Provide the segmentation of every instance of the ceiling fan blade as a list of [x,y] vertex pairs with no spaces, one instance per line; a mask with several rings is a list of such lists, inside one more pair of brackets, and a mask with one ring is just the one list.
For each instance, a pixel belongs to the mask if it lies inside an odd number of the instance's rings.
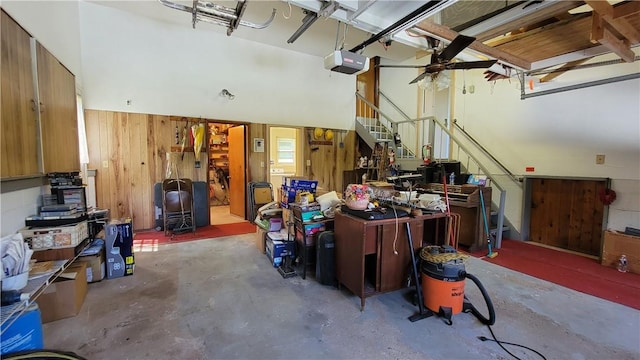
[[497,62],[497,60],[487,60],[486,61],[482,61],[460,62],[455,62],[449,63],[444,67],[449,70],[466,69],[472,69],[487,68],[491,66]]
[[475,41],[476,38],[462,35],[458,35],[436,58],[441,62],[447,62],[451,60],[464,49],[468,46]]
[[431,72],[427,71],[424,72],[410,82],[409,84],[413,84],[416,83],[421,80],[427,76],[431,74]]

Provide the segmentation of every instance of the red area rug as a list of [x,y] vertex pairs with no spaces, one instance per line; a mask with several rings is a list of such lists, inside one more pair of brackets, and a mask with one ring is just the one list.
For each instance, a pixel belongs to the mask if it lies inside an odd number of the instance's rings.
[[216,225],[212,225],[197,228],[195,233],[191,232],[180,234],[165,236],[164,231],[150,231],[136,232],[134,236],[134,247],[139,246],[163,244],[183,242],[213,238],[251,233],[256,233],[256,225],[246,222]]
[[497,249],[498,256],[494,258],[486,258],[487,251],[470,254],[476,257],[480,257],[489,262],[573,289],[578,291],[621,304],[640,310],[640,274],[628,273],[622,273],[613,268],[601,265],[597,260],[520,241],[510,240],[503,240],[501,249]]

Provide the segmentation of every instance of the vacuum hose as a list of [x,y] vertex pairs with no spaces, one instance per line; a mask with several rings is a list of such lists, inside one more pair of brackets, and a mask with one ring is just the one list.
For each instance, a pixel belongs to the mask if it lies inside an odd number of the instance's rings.
[[467,273],[466,272],[465,277],[473,281],[478,288],[481,292],[486,303],[489,313],[489,319],[485,318],[471,303],[467,301],[464,305],[464,312],[471,312],[475,316],[485,325],[495,325],[495,311],[491,300],[486,290],[478,278],[471,274]]

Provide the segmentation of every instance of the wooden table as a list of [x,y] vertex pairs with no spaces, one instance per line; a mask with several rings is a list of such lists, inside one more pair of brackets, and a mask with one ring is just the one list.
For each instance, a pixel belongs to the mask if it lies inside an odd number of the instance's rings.
[[336,260],[336,273],[339,286],[343,285],[355,294],[361,298],[361,311],[364,310],[366,297],[382,293],[393,291],[407,287],[410,270],[411,258],[405,224],[409,222],[414,249],[419,249],[422,245],[424,225],[425,221],[435,221],[442,218],[446,218],[446,214],[440,213],[408,217],[369,221],[346,214],[337,212],[334,220]]

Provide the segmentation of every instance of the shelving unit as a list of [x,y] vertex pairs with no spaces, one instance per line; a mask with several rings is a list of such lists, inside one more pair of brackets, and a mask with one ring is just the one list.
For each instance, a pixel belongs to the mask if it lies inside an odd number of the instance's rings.
[[227,137],[228,131],[230,124],[214,123],[208,123],[208,170],[209,168],[208,178],[210,190],[210,205],[214,206],[219,205],[228,205],[228,187],[229,165],[228,157],[229,145]]
[[0,307],[1,321],[0,325],[2,328],[0,335],[2,335],[25,310],[36,301],[36,300],[44,291],[51,284],[75,261],[81,252],[80,250],[73,258],[66,260],[57,260],[53,261],[52,269],[50,273],[34,278],[29,280],[25,288],[20,291],[23,293],[29,293],[29,299],[9,305]]

